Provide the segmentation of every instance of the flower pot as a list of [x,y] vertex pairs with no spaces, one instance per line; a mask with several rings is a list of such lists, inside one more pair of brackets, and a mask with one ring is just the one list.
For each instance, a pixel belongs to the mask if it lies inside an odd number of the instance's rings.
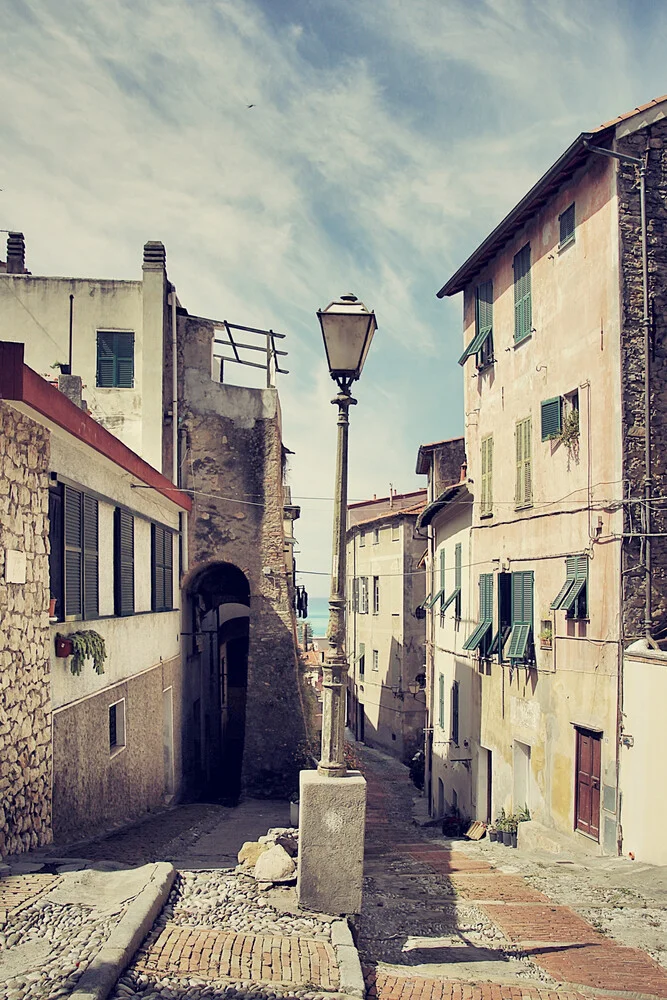
[[55,618],[55,611],[57,602],[57,598],[51,598],[49,602],[49,618]]
[[503,831],[502,836],[504,846],[511,846],[512,840],[512,834],[508,831]]
[[511,847],[516,848],[518,847],[518,836],[517,832],[513,832],[511,835]]
[[299,801],[290,801],[290,823],[293,828],[298,828],[299,824]]
[[487,832],[490,842],[497,842],[498,832],[497,830],[487,830]]
[[68,657],[72,655],[73,649],[73,642],[68,636],[57,635],[55,639],[55,653],[57,657]]

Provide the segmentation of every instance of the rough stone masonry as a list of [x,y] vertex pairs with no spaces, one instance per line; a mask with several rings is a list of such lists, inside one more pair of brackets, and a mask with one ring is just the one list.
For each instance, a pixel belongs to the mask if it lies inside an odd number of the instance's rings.
[[[49,648],[48,485],[49,431],[0,401],[0,856],[22,852],[51,841],[51,803],[52,769]],[[15,552],[25,554],[25,582],[8,582],[7,577],[22,579],[22,568],[8,572],[7,559],[16,560]]]

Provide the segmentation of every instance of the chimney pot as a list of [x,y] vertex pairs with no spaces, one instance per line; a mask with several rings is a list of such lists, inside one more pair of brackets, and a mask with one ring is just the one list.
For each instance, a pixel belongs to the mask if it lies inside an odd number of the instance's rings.
[[464,482],[467,477],[467,460],[464,460],[461,466],[460,477],[460,482]]
[[144,244],[143,253],[143,270],[166,270],[166,251],[164,245],[161,241],[149,241]]
[[17,232],[9,232],[7,240],[7,273],[17,274],[21,274],[25,273],[25,242],[23,233]]

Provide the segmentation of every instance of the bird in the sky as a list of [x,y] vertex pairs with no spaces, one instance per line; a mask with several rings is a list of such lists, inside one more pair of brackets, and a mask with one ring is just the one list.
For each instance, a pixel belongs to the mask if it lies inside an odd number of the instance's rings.
[[248,109],[253,108],[257,105],[253,104],[250,104],[246,106]]

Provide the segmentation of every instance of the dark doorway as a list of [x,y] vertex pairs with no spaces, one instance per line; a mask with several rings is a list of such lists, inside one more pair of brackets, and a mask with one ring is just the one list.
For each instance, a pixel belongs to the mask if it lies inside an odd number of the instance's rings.
[[184,732],[184,757],[189,775],[190,793],[199,798],[233,805],[237,803],[241,792],[241,780],[245,735],[248,665],[250,598],[248,579],[237,567],[227,563],[210,565],[193,579],[188,591],[191,615],[190,650],[188,657],[186,683],[191,708],[191,728]]
[[357,734],[358,740],[363,743],[365,740],[365,716],[364,705],[358,703],[357,708],[358,719]]
[[601,767],[601,733],[576,727],[576,777],[575,800],[575,829],[599,841],[600,791]]

